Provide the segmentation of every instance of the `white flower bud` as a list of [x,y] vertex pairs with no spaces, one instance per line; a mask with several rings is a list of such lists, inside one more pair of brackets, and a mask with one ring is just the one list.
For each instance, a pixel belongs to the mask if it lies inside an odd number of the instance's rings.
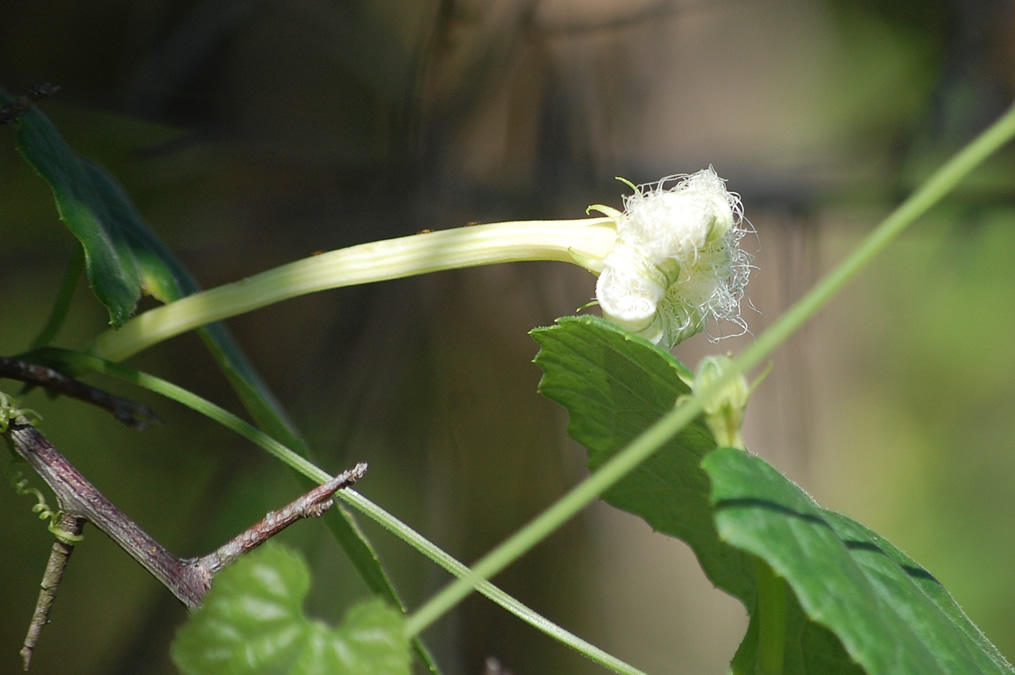
[[616,221],[618,242],[605,258],[595,292],[604,317],[654,342],[669,348],[702,330],[709,318],[730,320],[747,329],[739,314],[739,305],[748,279],[751,256],[738,247],[745,232],[739,195],[726,191],[724,180],[711,167],[691,175],[672,176],[652,185],[636,187],[633,195],[625,197],[625,213],[600,209]]

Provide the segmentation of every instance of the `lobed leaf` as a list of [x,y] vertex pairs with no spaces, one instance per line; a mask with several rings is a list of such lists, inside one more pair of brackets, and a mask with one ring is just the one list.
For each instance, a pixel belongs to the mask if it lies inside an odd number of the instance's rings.
[[403,615],[378,599],[358,604],[349,610],[341,626],[334,628],[304,616],[301,605],[310,588],[310,573],[301,556],[279,545],[270,543],[244,557],[217,575],[213,587],[206,596],[204,604],[178,632],[171,651],[173,662],[187,675],[215,675],[227,673],[314,675],[318,674],[395,675],[411,672],[410,644],[403,636]]
[[[534,329],[531,336],[542,346],[534,361],[544,370],[538,391],[569,409],[569,435],[588,449],[590,471],[599,466],[674,407],[678,397],[689,395],[692,376],[672,355],[596,316],[562,317],[554,327]],[[713,519],[708,476],[700,469],[700,460],[717,445],[700,417],[668,444],[603,495],[603,499],[614,506],[642,517],[655,529],[689,543],[707,576],[717,585],[749,603],[753,601],[754,587],[750,580],[751,563],[749,557],[719,540]]]

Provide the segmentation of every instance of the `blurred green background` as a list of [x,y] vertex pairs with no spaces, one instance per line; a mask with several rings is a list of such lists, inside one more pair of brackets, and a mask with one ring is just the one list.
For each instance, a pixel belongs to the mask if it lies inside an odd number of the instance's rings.
[[[727,1],[599,0],[448,2],[413,0],[244,0],[37,2],[9,0],[0,9],[0,85],[17,94],[44,80],[64,88],[41,105],[76,150],[102,163],[125,185],[144,218],[208,287],[322,250],[476,221],[580,216],[589,203],[620,205],[619,175],[639,183],[712,164],[744,198],[759,265],[744,315],[757,335],[862,237],[912,186],[1007,107],[1015,80],[1012,2]],[[1005,151],[885,254],[780,352],[748,410],[748,445],[827,505],[870,525],[927,566],[1008,657],[1015,655],[1013,562],[1015,361],[1010,354],[1015,317],[1013,153]],[[530,263],[446,273],[300,298],[228,322],[330,471],[370,461],[361,491],[465,562],[477,558],[585,476],[582,450],[566,439],[564,412],[536,394],[535,344],[525,333],[588,302],[595,282],[586,272],[558,264]],[[498,584],[552,619],[631,663],[656,674],[723,672],[747,624],[742,607],[709,585],[685,546],[600,503],[496,578]],[[44,414],[43,431],[110,497],[179,555],[201,555],[299,492],[288,472],[249,445],[168,402],[119,388],[154,406],[167,423],[138,435],[80,404],[33,394],[24,401]],[[95,530],[86,529],[34,658],[35,673],[170,673],[167,646],[185,613],[173,597]],[[0,354],[23,351],[40,328],[75,244],[59,222],[46,187],[15,154],[13,128],[0,129]],[[596,673],[596,667],[481,598],[471,598],[424,635],[447,673],[481,673],[489,656],[516,673]],[[27,499],[0,488],[0,672],[14,672],[51,540]],[[283,539],[304,551],[316,571],[309,612],[333,622],[365,591],[320,522],[294,526]],[[130,361],[239,411],[236,401],[195,337],[183,335]],[[446,575],[370,523],[364,524],[411,608],[446,583]],[[83,285],[59,346],[82,347],[104,326],[105,315]],[[703,354],[741,350],[751,335],[713,345],[700,336],[676,351],[692,368]]]

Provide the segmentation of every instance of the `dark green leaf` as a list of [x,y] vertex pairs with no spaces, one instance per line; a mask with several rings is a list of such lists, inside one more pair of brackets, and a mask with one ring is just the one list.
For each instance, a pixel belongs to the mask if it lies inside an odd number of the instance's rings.
[[820,508],[799,488],[762,460],[733,449],[719,449],[705,458],[702,465],[712,480],[718,532],[724,541],[760,557],[789,585],[807,616],[835,633],[848,653],[870,673],[1012,673],[1012,668],[969,620],[946,591],[926,570],[874,533],[842,515]]
[[[77,155],[66,143],[51,122],[34,106],[18,114],[17,146],[20,153],[51,188],[60,218],[80,241],[84,251],[87,276],[94,293],[108,310],[111,324],[120,325],[132,314],[142,290],[141,273],[123,233],[123,219],[130,210],[120,189],[110,190],[110,182],[96,180],[102,171]],[[14,99],[0,90],[0,102],[9,103]]]
[[302,604],[310,588],[309,570],[300,556],[279,546],[269,544],[247,555],[219,574],[203,605],[179,631],[172,648],[172,660],[184,673],[196,675],[230,673],[309,675],[331,673],[372,675],[410,673],[410,645],[402,636],[403,616],[377,599],[350,608],[340,628],[333,628],[307,618],[302,612]]

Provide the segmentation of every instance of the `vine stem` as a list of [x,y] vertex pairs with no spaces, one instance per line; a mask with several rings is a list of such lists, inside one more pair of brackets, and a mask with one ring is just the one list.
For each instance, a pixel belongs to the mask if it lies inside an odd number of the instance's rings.
[[69,313],[73,297],[85,268],[85,260],[83,250],[77,246],[73,255],[65,270],[53,307],[45,324],[31,344],[33,349],[52,343]]
[[735,361],[741,366],[730,370],[743,372],[757,365],[823,307],[852,278],[867,264],[893,241],[916,219],[922,215],[945,196],[971,171],[1015,136],[1015,104],[992,125],[961,150],[927,179],[922,186],[902,203],[873,231],[865,238],[851,254],[816,284],[809,292],[790,308]]
[[759,364],[834,297],[838,291],[915,220],[940,200],[973,169],[1015,136],[1015,105],[996,122],[967,145],[927,179],[922,186],[901,204],[845,259],[777,320],[713,382],[654,424],[590,476],[476,563],[469,574],[449,583],[407,619],[405,630],[408,637],[415,637],[472,592],[475,585],[491,577],[519,558],[647,459],[703,411],[703,404],[733,380]]

